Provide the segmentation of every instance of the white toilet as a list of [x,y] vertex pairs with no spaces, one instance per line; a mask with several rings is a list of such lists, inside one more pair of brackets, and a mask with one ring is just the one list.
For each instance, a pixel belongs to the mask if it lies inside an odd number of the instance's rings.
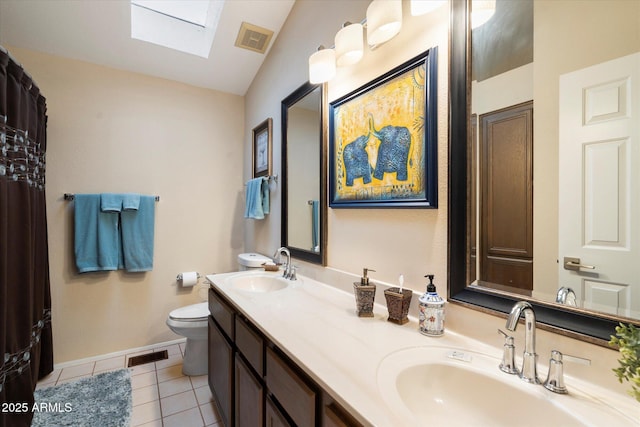
[[207,358],[208,351],[207,347],[208,329],[207,331],[209,311],[207,302],[204,302],[186,306],[171,311],[166,322],[170,329],[175,333],[187,338],[182,371],[184,375],[194,376],[207,374],[208,369]]
[[[170,329],[177,334],[187,338],[182,371],[185,375],[192,376],[205,375],[208,371],[208,363],[207,359],[208,351],[208,317],[210,314],[208,308],[208,301],[190,305],[176,309],[170,312],[166,322]],[[260,268],[264,262],[271,261],[271,259],[262,255],[254,253],[244,253],[238,255],[238,261],[240,270],[247,270]]]

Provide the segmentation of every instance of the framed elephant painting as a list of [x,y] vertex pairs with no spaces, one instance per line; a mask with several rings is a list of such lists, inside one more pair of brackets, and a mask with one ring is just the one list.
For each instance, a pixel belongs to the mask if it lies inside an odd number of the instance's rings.
[[332,208],[393,207],[437,208],[437,92],[437,48],[434,47],[330,104],[329,114],[330,160],[330,196],[329,203]]

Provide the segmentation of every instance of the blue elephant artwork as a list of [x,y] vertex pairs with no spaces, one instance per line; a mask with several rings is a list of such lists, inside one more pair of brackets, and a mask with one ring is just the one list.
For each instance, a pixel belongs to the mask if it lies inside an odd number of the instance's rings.
[[363,178],[363,183],[367,184],[371,182],[372,173],[372,169],[369,161],[369,157],[366,148],[371,136],[368,135],[364,136],[360,136],[355,140],[346,145],[343,152],[343,158],[346,174],[346,186],[353,186],[354,179]]
[[378,131],[374,127],[373,119],[371,116],[370,120],[371,132],[376,138],[380,140],[376,162],[375,170],[373,176],[377,179],[383,179],[384,173],[396,173],[396,179],[399,181],[407,181],[408,175],[407,164],[412,162],[409,158],[411,143],[411,134],[408,128],[401,126],[385,126]]
[[329,168],[330,176],[329,207],[437,207],[437,77],[437,48],[432,48],[339,99],[329,103],[329,151],[330,155]]
[[[373,177],[381,181],[386,173],[395,173],[397,181],[407,181],[408,177],[407,165],[413,165],[410,158],[411,140],[411,134],[408,128],[401,126],[385,126],[379,130],[375,130],[374,119],[370,115],[369,122],[369,134],[360,136],[346,145],[343,152],[343,158],[346,176],[345,186],[354,186],[354,179],[363,178],[363,184],[369,184]],[[372,134],[379,142],[376,159],[370,159],[367,147],[370,142]],[[375,169],[371,165],[375,163]]]

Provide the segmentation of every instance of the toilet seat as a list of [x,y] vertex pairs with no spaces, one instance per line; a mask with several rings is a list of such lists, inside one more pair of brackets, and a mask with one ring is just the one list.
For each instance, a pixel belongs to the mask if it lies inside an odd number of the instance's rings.
[[182,322],[197,322],[206,321],[208,316],[209,316],[208,303],[204,302],[205,303],[199,303],[179,308],[171,311],[169,315],[169,319],[170,319]]

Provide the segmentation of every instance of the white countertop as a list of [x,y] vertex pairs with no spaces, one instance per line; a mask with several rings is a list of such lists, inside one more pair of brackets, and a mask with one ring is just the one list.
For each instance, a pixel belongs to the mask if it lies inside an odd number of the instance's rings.
[[428,337],[419,333],[417,318],[409,316],[409,323],[398,325],[388,322],[386,306],[375,304],[373,318],[357,317],[354,295],[301,275],[293,285],[283,290],[265,293],[256,293],[239,290],[229,285],[226,280],[232,275],[247,274],[272,274],[277,277],[281,272],[270,273],[259,271],[208,275],[207,278],[219,292],[227,297],[240,312],[251,320],[258,329],[281,349],[340,404],[366,425],[401,427],[407,424],[406,419],[398,414],[398,408],[390,408],[379,391],[377,379],[378,367],[385,357],[400,350],[412,347],[427,346],[448,347],[479,352],[496,358],[496,371],[502,354],[500,349],[447,330],[443,337]]

